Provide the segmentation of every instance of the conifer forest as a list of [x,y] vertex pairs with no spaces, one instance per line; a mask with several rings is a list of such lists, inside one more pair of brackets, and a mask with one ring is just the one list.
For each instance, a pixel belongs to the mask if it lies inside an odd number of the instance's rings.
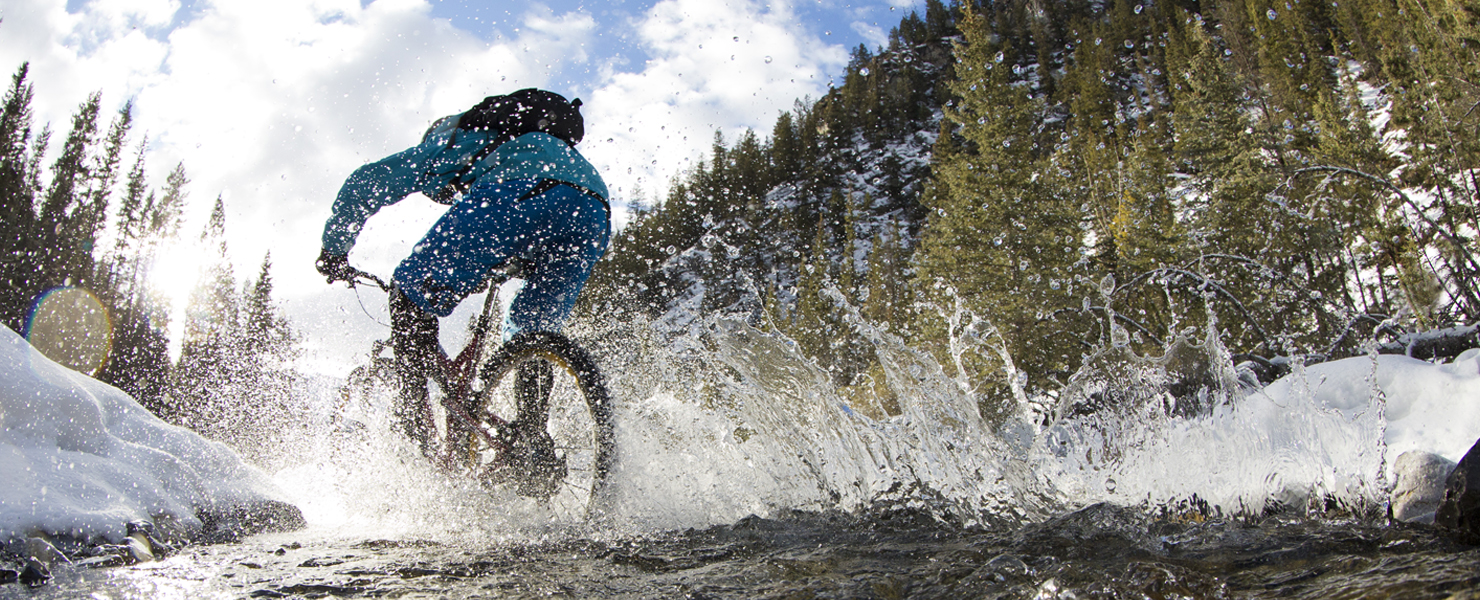
[[593,314],[628,311],[680,328],[687,315],[731,312],[791,337],[860,406],[891,413],[891,401],[859,320],[900,337],[971,381],[987,418],[1019,399],[1053,396],[1097,349],[1113,347],[1150,356],[1216,335],[1237,361],[1267,364],[1355,355],[1410,333],[1480,321],[1477,250],[1480,140],[1480,17],[1474,4],[1417,0],[971,1],[946,4],[933,0],[893,28],[886,48],[856,48],[842,84],[779,115],[769,135],[716,136],[711,154],[625,227],[593,277],[584,305]]
[[[107,316],[107,354],[92,375],[125,391],[158,416],[218,439],[230,434],[246,454],[266,447],[281,434],[283,414],[303,410],[281,400],[299,377],[290,366],[296,350],[294,332],[272,299],[271,257],[265,257],[256,278],[239,284],[226,257],[224,202],[217,198],[206,229],[196,235],[210,251],[210,260],[189,302],[178,359],[170,358],[170,306],[150,282],[160,252],[187,232],[181,231],[189,181],[183,163],[171,169],[162,186],[148,180],[145,157],[148,141],[133,137],[131,101],[109,119],[101,113],[102,95],[94,92],[77,107],[58,154],[47,155],[53,133],[49,124],[35,124],[31,106],[36,92],[30,81],[30,64],[23,64],[13,73],[0,116],[0,304],[0,323],[25,336],[30,332],[32,315],[54,289],[84,289]],[[256,440],[245,448],[241,440]]]

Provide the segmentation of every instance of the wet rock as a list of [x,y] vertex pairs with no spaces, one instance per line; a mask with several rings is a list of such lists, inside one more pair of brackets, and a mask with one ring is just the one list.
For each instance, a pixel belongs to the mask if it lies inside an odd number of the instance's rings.
[[275,500],[264,500],[255,502],[201,510],[197,515],[203,523],[201,536],[206,543],[219,543],[236,542],[247,536],[262,533],[278,533],[299,530],[307,525],[302,514],[296,506]]
[[25,543],[25,555],[30,559],[34,559],[44,566],[49,567],[57,563],[68,564],[72,562],[47,539],[40,537],[29,537]]
[[1477,441],[1452,471],[1446,481],[1444,496],[1436,511],[1434,524],[1450,537],[1464,544],[1480,545],[1480,441]]
[[1444,496],[1446,479],[1455,467],[1455,463],[1436,454],[1419,451],[1408,451],[1399,456],[1394,464],[1395,483],[1391,503],[1393,518],[1401,522],[1433,524],[1435,512]]
[[32,587],[37,587],[46,584],[52,578],[49,568],[40,560],[33,556],[28,558],[25,566],[18,576],[18,580],[23,584]]
[[148,521],[135,521],[126,524],[127,536],[124,541],[124,545],[127,552],[127,557],[132,563],[149,562],[156,560],[156,549],[163,550],[157,543],[153,535],[154,531],[154,524]]

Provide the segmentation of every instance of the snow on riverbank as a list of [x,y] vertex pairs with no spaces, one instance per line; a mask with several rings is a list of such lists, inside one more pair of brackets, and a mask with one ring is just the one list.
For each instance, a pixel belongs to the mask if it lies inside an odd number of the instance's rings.
[[1290,406],[1292,395],[1309,394],[1315,405],[1341,411],[1351,418],[1368,406],[1373,382],[1380,389],[1386,401],[1383,408],[1387,421],[1386,438],[1386,457],[1389,474],[1395,459],[1404,452],[1415,450],[1435,453],[1457,463],[1480,437],[1480,349],[1470,349],[1446,364],[1435,364],[1399,355],[1351,358],[1308,366],[1300,373],[1283,378],[1255,393],[1256,397],[1269,399],[1276,406]]
[[[34,350],[21,336],[0,326],[0,482],[0,542],[12,541],[39,532],[83,541],[100,537],[116,543],[125,536],[125,523],[165,515],[185,528],[184,534],[195,536],[223,520],[257,522],[270,517],[260,512],[286,509],[282,496],[266,475],[246,464],[226,446],[157,419],[124,392],[59,365]],[[202,523],[201,515],[214,523]]]

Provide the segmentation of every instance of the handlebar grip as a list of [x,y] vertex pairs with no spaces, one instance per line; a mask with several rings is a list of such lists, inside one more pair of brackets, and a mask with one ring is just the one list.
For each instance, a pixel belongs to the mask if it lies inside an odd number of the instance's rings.
[[391,286],[379,277],[371,273],[349,266],[350,278],[345,280],[349,287],[353,288],[358,283],[372,283],[384,291],[389,292]]

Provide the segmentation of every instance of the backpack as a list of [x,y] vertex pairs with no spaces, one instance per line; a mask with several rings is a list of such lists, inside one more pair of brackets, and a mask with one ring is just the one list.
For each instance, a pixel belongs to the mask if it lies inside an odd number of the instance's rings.
[[574,147],[584,136],[584,122],[579,110],[582,103],[579,99],[568,101],[559,94],[533,88],[525,88],[506,95],[489,96],[467,111],[456,116],[455,125],[449,116],[434,124],[425,137],[430,138],[436,129],[453,129],[446,147],[451,148],[456,142],[458,132],[487,132],[489,136],[487,143],[466,160],[461,161],[463,166],[450,176],[450,180],[433,195],[433,200],[449,205],[456,194],[466,192],[473,182],[466,178],[475,166],[504,143],[531,132],[544,132],[559,138]]

